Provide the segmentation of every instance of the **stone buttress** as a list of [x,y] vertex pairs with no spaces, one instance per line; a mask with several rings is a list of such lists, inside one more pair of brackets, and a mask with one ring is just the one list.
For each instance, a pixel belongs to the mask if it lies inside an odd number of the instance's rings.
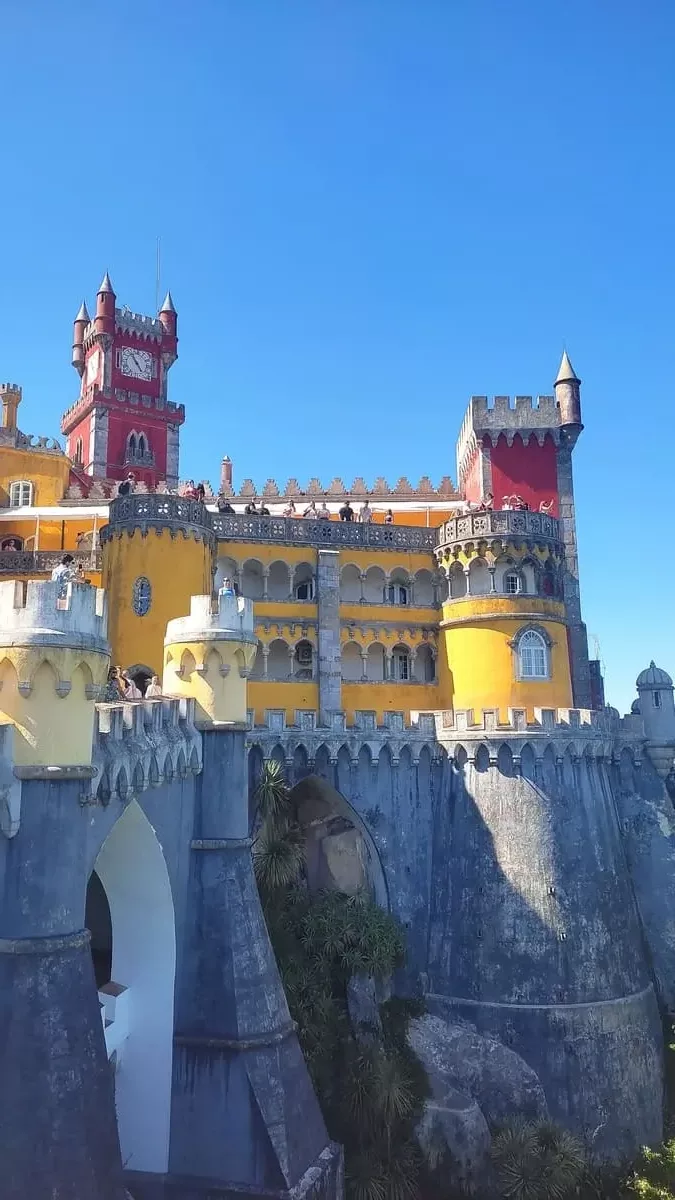
[[90,785],[95,691],[104,678],[109,659],[103,594],[86,585],[72,584],[62,596],[59,583],[0,583],[0,714],[3,748],[2,832],[0,839],[0,1044],[2,1048],[2,1087],[0,1091],[0,1161],[2,1165],[2,1196],[12,1200],[125,1200],[112,1086],[87,932],[84,926],[88,810],[82,799]]
[[171,1175],[213,1181],[227,1178],[245,1197],[269,1188],[273,1194],[311,1195],[340,1193],[340,1152],[330,1145],[291,1019],[264,920],[253,873],[248,823],[246,748],[246,679],[257,650],[251,602],[220,592],[215,613],[209,596],[193,597],[190,616],[169,622],[165,644],[164,691],[197,698],[197,723],[203,731],[203,768],[197,783],[182,974],[177,989],[170,1164]]

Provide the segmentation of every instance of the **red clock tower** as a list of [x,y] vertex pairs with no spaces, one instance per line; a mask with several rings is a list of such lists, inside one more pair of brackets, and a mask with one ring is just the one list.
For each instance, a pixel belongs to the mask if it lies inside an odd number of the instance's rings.
[[95,315],[92,320],[83,302],[74,323],[72,362],[81,378],[80,397],[62,418],[61,428],[67,439],[67,454],[86,474],[99,479],[120,480],[132,471],[138,480],[152,487],[164,479],[171,488],[178,484],[179,429],[185,418],[184,407],[167,401],[167,373],[177,357],[177,315],[169,292],[157,317],[143,316],[116,306],[116,298],[107,272],[97,294]]

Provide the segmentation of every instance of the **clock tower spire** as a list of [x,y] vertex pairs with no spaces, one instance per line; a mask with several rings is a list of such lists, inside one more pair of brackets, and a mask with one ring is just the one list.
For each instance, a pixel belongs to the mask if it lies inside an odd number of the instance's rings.
[[157,316],[145,316],[116,305],[116,296],[107,271],[96,295],[95,315],[91,320],[84,303],[75,322],[73,364],[81,377],[79,398],[63,416],[61,427],[67,439],[67,453],[87,474],[98,479],[119,480],[133,472],[137,480],[153,488],[163,480],[172,488],[178,481],[179,429],[185,418],[184,407],[167,400],[168,371],[177,358],[177,313],[169,292]]

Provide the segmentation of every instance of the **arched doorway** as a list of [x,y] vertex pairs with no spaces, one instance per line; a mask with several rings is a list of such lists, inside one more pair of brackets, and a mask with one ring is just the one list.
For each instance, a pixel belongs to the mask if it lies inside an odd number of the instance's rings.
[[144,664],[135,664],[128,668],[129,676],[144,695],[147,688],[153,676],[156,672],[151,668]]
[[297,805],[299,819],[306,836],[306,859],[307,879],[310,892],[325,890],[337,890],[350,894],[360,891],[367,891],[382,908],[389,908],[388,890],[378,851],[366,826],[351,804],[324,778],[313,774],[305,777],[293,788],[291,794]]
[[[112,829],[97,856],[87,895],[87,911],[100,999],[119,1005],[109,1013],[122,1023],[123,1039],[115,1046],[115,1097],[122,1159],[129,1170],[164,1173],[168,1168],[172,1064],[175,963],[175,920],[170,882],[162,850],[154,830],[136,800],[130,803]],[[110,973],[107,987],[99,983],[107,967]],[[106,926],[106,904],[110,923]],[[105,1040],[111,1044],[110,1029]]]

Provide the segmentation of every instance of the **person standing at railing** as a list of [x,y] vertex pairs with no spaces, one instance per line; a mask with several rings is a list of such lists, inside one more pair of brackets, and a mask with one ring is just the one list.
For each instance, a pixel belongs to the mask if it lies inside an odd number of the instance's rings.
[[244,510],[245,514],[250,516],[255,515],[255,516],[260,515],[258,509],[256,505],[256,497],[254,496],[252,500],[246,505]]
[[129,472],[126,478],[119,483],[117,492],[118,496],[130,495],[134,492],[135,486],[135,476],[133,472]]
[[324,499],[321,507],[318,511],[318,518],[321,520],[330,520],[330,512],[328,508]]
[[221,494],[218,498],[217,504],[218,512],[224,515],[235,515],[235,511],[229,500]]
[[391,508],[389,508],[386,513],[384,519],[384,523],[389,524],[394,523],[394,519],[393,512]]
[[371,523],[373,518],[373,511],[366,499],[359,512],[359,523]]
[[65,554],[58,565],[52,569],[51,579],[59,584],[58,593],[60,599],[66,595],[68,584],[78,580],[78,571],[72,554]]
[[314,519],[318,519],[319,515],[317,510],[315,501],[312,500],[309,506],[305,509],[303,513],[303,517]]
[[340,508],[339,512],[340,522],[354,522],[354,511],[351,506],[349,501],[347,500],[344,505]]
[[162,691],[160,683],[159,676],[153,675],[150,683],[147,687],[145,693],[145,699],[158,698],[162,696]]
[[293,500],[289,500],[288,504],[286,506],[283,511],[283,516],[287,518],[293,518],[297,517],[296,507]]

